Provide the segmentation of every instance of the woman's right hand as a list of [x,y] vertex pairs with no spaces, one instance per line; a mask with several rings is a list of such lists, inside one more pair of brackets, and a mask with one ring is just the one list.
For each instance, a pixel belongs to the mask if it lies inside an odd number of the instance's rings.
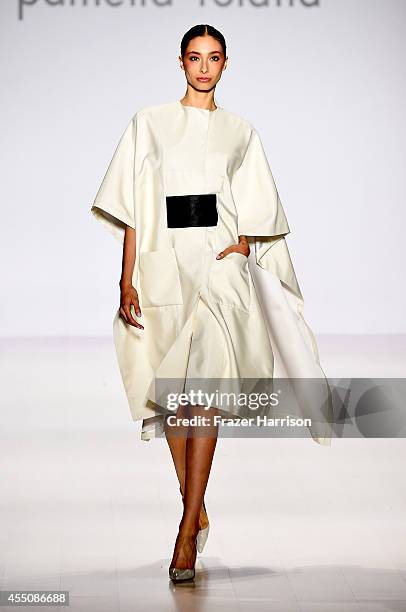
[[120,284],[120,306],[119,310],[120,316],[125,322],[140,329],[144,329],[144,327],[133,318],[131,311],[131,305],[133,305],[137,316],[141,316],[141,310],[139,304],[138,294],[135,288],[131,284],[125,285]]

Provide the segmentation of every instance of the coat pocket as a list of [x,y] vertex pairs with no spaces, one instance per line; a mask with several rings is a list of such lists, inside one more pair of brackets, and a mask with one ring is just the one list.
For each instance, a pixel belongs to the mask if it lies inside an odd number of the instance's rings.
[[210,273],[209,288],[212,299],[216,302],[227,306],[236,307],[246,312],[250,310],[251,295],[250,276],[248,265],[248,257],[241,253],[235,251],[230,253],[222,259],[218,260],[214,259]]
[[141,307],[153,307],[177,305],[183,305],[183,300],[178,265],[174,247],[170,247],[154,251],[140,252],[140,269]]

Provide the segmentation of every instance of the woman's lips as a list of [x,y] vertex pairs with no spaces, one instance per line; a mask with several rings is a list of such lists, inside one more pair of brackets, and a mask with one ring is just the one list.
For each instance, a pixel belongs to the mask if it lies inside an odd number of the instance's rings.
[[211,78],[205,77],[201,77],[199,78],[198,76],[197,80],[203,82],[207,82],[211,80]]

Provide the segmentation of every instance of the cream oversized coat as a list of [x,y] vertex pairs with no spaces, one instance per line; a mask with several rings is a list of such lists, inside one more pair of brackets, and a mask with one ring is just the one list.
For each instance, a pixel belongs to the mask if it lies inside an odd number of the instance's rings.
[[[303,317],[303,300],[285,239],[290,230],[259,135],[248,121],[220,107],[212,111],[175,102],[142,108],[134,115],[123,133],[91,208],[92,213],[123,244],[125,224],[136,229],[136,257],[132,283],[139,294],[144,330],[126,324],[116,311],[113,323],[113,333],[119,366],[133,420],[143,420],[141,438],[146,441],[162,430],[163,412],[154,381],[171,379],[179,392],[187,389],[191,379],[223,381],[236,380],[251,382],[276,377],[323,380],[323,396],[318,405],[301,412],[315,416],[315,424],[308,429],[315,442],[330,445],[331,439],[332,406],[330,389],[320,365],[315,337]],[[209,227],[167,228],[166,196],[216,193],[218,225]],[[249,257],[235,252],[218,261],[215,256],[227,246],[238,243],[238,235],[248,235],[251,248]],[[237,408],[227,411],[236,418],[248,415]],[[285,403],[276,415],[290,414],[290,406]]]

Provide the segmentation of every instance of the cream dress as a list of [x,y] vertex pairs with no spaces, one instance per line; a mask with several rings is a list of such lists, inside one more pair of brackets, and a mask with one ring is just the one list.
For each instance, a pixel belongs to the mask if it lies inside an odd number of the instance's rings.
[[[92,213],[123,244],[125,224],[136,229],[136,260],[132,282],[139,294],[144,330],[126,324],[119,315],[118,307],[113,322],[113,335],[119,366],[133,421],[142,420],[141,439],[148,440],[163,433],[164,414],[169,414],[163,400],[168,390],[178,393],[194,388],[197,380],[204,390],[243,391],[247,393],[258,388],[271,392],[273,378],[282,378],[323,381],[317,387],[317,397],[305,398],[307,391],[293,384],[298,402],[296,411],[291,397],[276,408],[264,410],[269,417],[300,414],[314,419],[308,431],[317,443],[331,445],[332,402],[330,389],[320,364],[315,336],[303,318],[303,300],[285,239],[290,230],[259,135],[248,121],[220,107],[213,111],[185,105],[176,101],[142,108],[134,115],[123,133],[91,208]],[[171,228],[167,223],[166,196],[216,193],[218,220],[217,226]],[[249,257],[235,252],[218,261],[215,256],[228,246],[238,243],[238,235],[248,235],[251,249]],[[245,407],[213,403],[228,416],[237,419],[253,415]]]

